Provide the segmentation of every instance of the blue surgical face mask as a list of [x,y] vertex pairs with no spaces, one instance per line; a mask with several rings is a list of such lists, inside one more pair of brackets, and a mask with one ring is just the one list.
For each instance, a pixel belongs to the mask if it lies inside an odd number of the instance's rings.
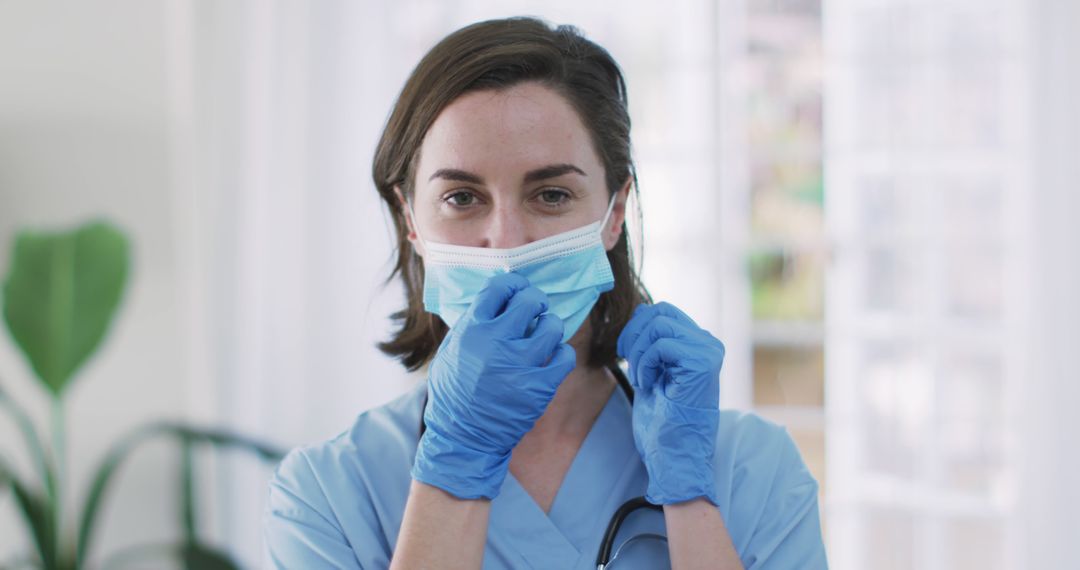
[[614,203],[614,194],[602,220],[514,248],[500,249],[443,244],[424,240],[417,228],[417,236],[424,245],[425,254],[423,260],[425,271],[424,296],[425,309],[440,316],[451,328],[466,311],[489,279],[495,275],[512,271],[521,275],[548,296],[549,311],[562,319],[564,326],[563,342],[567,341],[581,326],[602,292],[613,289],[614,279],[601,236],[610,216]]

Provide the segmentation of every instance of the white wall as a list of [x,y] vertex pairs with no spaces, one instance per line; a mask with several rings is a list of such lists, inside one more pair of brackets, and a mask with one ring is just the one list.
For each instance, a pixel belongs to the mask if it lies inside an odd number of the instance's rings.
[[[14,233],[18,228],[65,229],[93,217],[105,217],[125,229],[134,244],[133,267],[126,295],[110,335],[75,380],[67,396],[69,461],[68,514],[73,514],[74,498],[81,504],[91,470],[119,435],[146,420],[183,416],[187,399],[184,348],[177,302],[178,282],[170,205],[170,150],[164,4],[135,0],[109,0],[91,3],[9,2],[0,3],[0,267],[6,268]],[[166,446],[153,446],[143,451],[123,470],[102,522],[99,546],[109,552],[122,545],[175,536],[171,498],[174,456]],[[40,427],[47,426],[47,400],[6,332],[0,342],[0,383],[33,412]],[[28,546],[7,493],[0,493],[0,562]],[[0,419],[0,452],[27,468],[26,455],[12,423]]]

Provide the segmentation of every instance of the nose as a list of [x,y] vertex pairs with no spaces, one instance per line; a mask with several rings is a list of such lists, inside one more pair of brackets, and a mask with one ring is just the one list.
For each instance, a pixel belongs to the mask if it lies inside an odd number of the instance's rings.
[[513,248],[529,243],[526,215],[518,204],[500,204],[493,209],[491,214],[485,222],[487,226],[484,231],[485,240],[484,247],[503,249]]

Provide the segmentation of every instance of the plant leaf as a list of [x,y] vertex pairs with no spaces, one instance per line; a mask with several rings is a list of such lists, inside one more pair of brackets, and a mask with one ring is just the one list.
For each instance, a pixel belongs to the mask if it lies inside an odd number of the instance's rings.
[[20,512],[27,524],[42,564],[46,568],[52,568],[56,567],[58,555],[56,538],[57,538],[56,526],[52,518],[53,511],[45,498],[35,493],[21,483],[14,471],[4,460],[0,457],[0,486],[6,486],[11,488]]
[[139,568],[147,567],[146,561],[168,557],[175,558],[185,568],[189,570],[236,570],[240,568],[227,553],[205,544],[198,542],[182,542],[171,544],[142,544],[129,547],[114,554],[107,559],[101,568],[108,570],[116,570],[132,566],[136,562],[140,563]]
[[0,407],[7,409],[22,433],[24,440],[45,487],[46,497],[49,503],[56,501],[56,483],[52,463],[45,450],[45,446],[28,414],[14,401],[0,385]]
[[93,222],[67,232],[45,232],[21,231],[16,238],[10,267],[3,288],[4,318],[11,335],[26,357],[38,378],[54,396],[59,397],[75,373],[100,344],[121,298],[128,271],[129,253],[128,241],[120,231],[104,222]]
[[238,566],[227,553],[199,543],[189,543],[181,546],[181,555],[187,570],[240,570]]
[[197,528],[196,501],[194,457],[193,445],[191,438],[183,437],[181,444],[181,470],[179,494],[180,498],[181,526],[185,543],[192,544],[197,541]]
[[[85,562],[96,522],[98,512],[115,472],[122,462],[139,444],[154,437],[163,436],[179,440],[182,445],[193,443],[209,444],[219,448],[233,447],[253,453],[265,462],[278,462],[284,455],[283,451],[273,446],[223,430],[194,428],[186,425],[166,422],[160,422],[147,425],[135,430],[113,446],[96,472],[81,513],[76,554],[76,565],[81,568]],[[190,496],[182,500],[194,500]]]

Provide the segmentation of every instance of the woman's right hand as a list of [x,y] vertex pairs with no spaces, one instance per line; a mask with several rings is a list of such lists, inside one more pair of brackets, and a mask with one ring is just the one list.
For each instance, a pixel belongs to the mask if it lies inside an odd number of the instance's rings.
[[[414,479],[442,489],[461,499],[495,498],[507,473],[512,450],[544,412],[560,384],[575,366],[576,356],[573,347],[562,342],[563,322],[555,315],[547,312],[547,296],[520,274],[506,273],[491,278],[469,309],[446,335],[429,369],[427,405],[424,414],[426,430],[420,441],[411,474]],[[535,319],[537,324],[534,330],[528,330]]]

